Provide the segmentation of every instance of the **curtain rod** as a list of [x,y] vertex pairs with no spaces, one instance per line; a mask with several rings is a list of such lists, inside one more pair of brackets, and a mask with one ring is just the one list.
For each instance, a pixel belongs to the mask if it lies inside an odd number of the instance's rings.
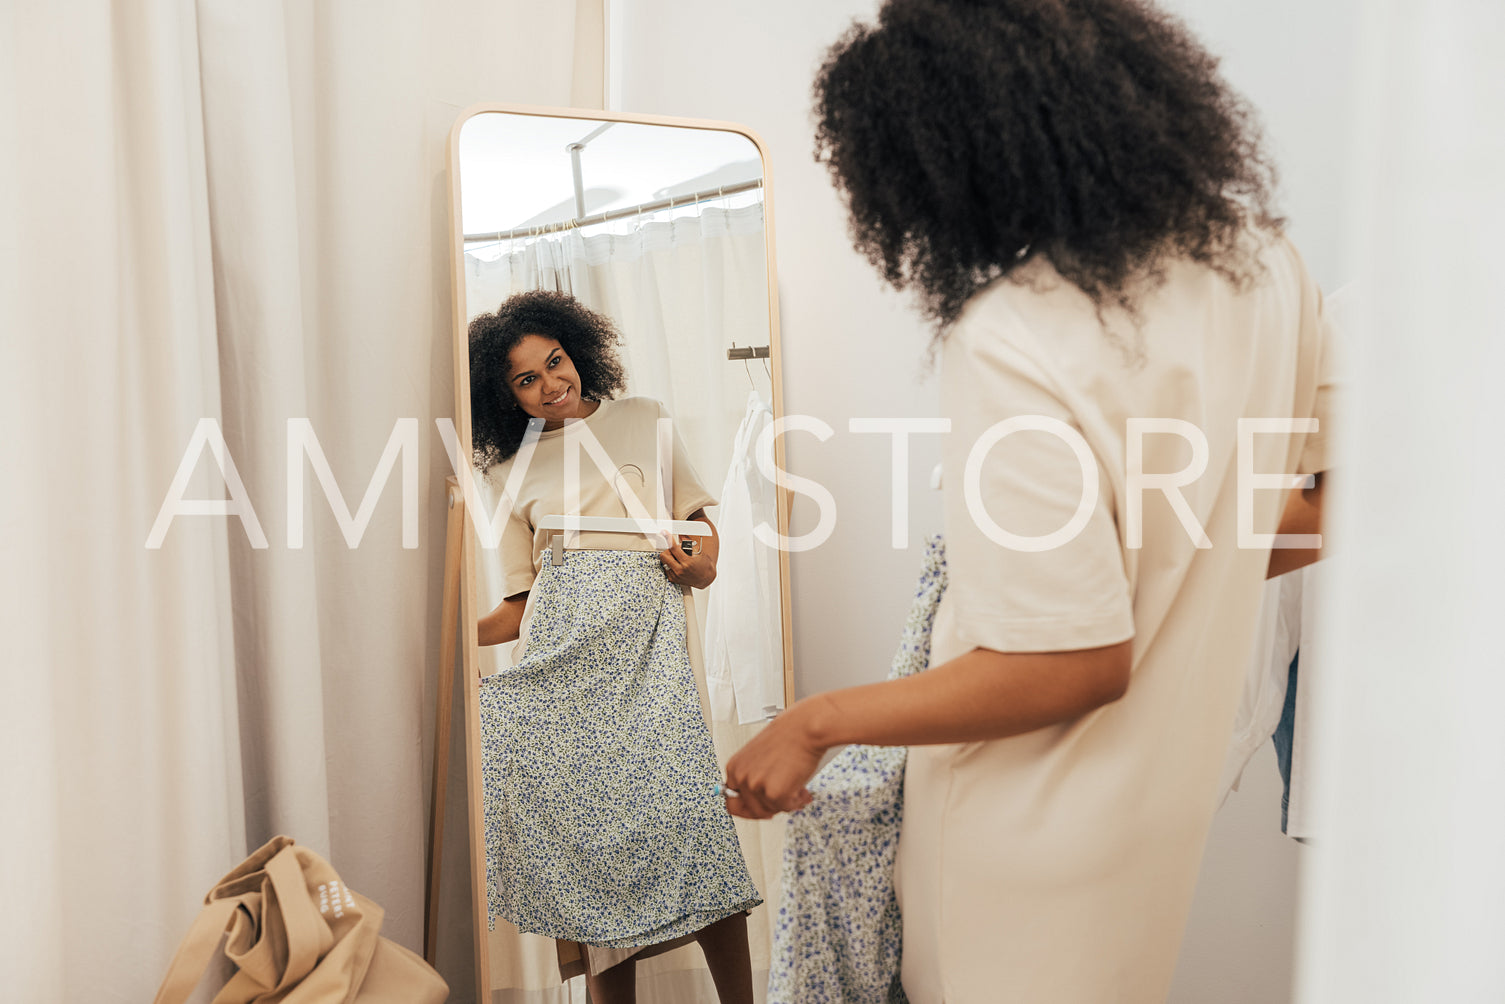
[[658,200],[631,207],[535,227],[524,227],[506,231],[463,235],[464,243],[482,242],[493,243],[524,237],[545,235],[635,216],[642,213],[691,205],[728,195],[732,195],[763,188],[761,178],[752,181],[691,194]]

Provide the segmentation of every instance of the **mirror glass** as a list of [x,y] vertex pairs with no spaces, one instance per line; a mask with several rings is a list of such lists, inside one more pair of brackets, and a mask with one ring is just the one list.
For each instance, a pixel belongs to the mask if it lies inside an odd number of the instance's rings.
[[[776,417],[778,349],[770,295],[763,156],[754,140],[732,128],[488,111],[473,115],[460,127],[458,158],[470,411],[466,419],[485,505],[510,512],[493,540],[479,540],[473,554],[480,657],[478,706],[484,833],[488,876],[476,917],[493,1000],[548,1002],[579,998],[577,971],[634,973],[640,999],[717,1000],[710,968],[734,966],[744,950],[756,982],[766,978],[770,915],[780,851],[776,824],[731,819],[716,788],[724,762],[788,700],[787,565],[753,530],[778,531],[783,500],[755,463],[757,436]],[[566,526],[568,516],[619,522]]]

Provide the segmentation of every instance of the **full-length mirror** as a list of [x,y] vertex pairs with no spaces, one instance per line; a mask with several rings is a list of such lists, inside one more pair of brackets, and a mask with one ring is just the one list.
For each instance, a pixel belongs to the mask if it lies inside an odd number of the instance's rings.
[[766,162],[756,138],[729,124],[488,108],[464,116],[451,143],[457,253],[459,436],[475,468],[465,588],[475,634],[466,648],[470,833],[481,1000],[536,1004],[591,1000],[742,1001],[766,975],[780,849],[778,825],[732,819],[719,786],[725,760],[791,699],[787,564],[774,535],[786,531],[787,505],[757,455],[780,406]]

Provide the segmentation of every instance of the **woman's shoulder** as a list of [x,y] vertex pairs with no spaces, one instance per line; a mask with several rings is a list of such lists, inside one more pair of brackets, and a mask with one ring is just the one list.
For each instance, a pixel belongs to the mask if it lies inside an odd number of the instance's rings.
[[663,403],[652,397],[637,395],[605,400],[596,414],[608,413],[613,416],[613,420],[622,419],[641,418],[656,419],[661,416],[667,416],[668,412]]

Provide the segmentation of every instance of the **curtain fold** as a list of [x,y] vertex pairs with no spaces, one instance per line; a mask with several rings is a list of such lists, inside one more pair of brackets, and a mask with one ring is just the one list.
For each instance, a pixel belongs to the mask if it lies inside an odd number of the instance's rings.
[[[386,908],[385,935],[420,948],[444,533],[443,478],[450,470],[433,421],[453,414],[453,381],[445,140],[460,108],[483,100],[560,106],[600,88],[600,53],[576,41],[576,23],[601,22],[590,0],[560,6],[474,0],[250,5],[214,0],[138,4],[77,0],[0,6],[0,221],[1,528],[4,532],[0,796],[7,808],[1,945],[11,998],[89,1004],[148,1000],[209,885],[267,837],[283,831],[330,857],[350,884]],[[220,435],[268,545],[257,548],[235,516],[177,515],[156,549],[145,546],[187,451],[184,500],[226,499],[227,481],[212,449]],[[449,872],[441,920],[441,964],[458,1004],[474,999],[467,881]],[[302,451],[304,546],[289,545],[289,421],[311,425],[341,499],[332,502]],[[358,510],[389,439],[406,421],[419,431],[379,492],[358,548],[348,547],[335,512]],[[403,465],[417,469],[419,547],[404,548]],[[449,861],[463,863],[463,829],[450,828]],[[456,758],[449,790],[464,792]]]
[[[158,550],[144,546],[185,446],[201,419],[221,417],[197,48],[192,7],[155,5],[124,13],[105,3],[71,3],[58,8],[0,7],[0,116],[7,140],[0,151],[0,448],[0,526],[5,538],[0,643],[4,651],[0,704],[0,799],[5,807],[3,964],[9,999],[29,1001],[121,1001],[146,999],[209,883],[246,852],[237,727],[226,520],[179,519]],[[207,457],[187,485],[188,498],[211,498],[222,482]]]
[[1505,557],[1505,475],[1499,462],[1505,403],[1497,387],[1505,362],[1495,291],[1505,260],[1499,234],[1505,229],[1505,145],[1495,124],[1505,118],[1505,83],[1498,55],[1505,43],[1505,7],[1477,0],[1379,1],[1363,6],[1358,141],[1352,166],[1354,227],[1350,248],[1362,285],[1346,348],[1351,399],[1335,453],[1344,462],[1332,477],[1331,550],[1322,596],[1321,673],[1308,678],[1303,650],[1301,687],[1314,686],[1319,750],[1311,826],[1319,835],[1303,885],[1296,999],[1305,1002],[1491,1001],[1505,999],[1505,966],[1498,946],[1505,937],[1505,801],[1505,745],[1500,741],[1497,711],[1505,697],[1499,654],[1500,567]]

